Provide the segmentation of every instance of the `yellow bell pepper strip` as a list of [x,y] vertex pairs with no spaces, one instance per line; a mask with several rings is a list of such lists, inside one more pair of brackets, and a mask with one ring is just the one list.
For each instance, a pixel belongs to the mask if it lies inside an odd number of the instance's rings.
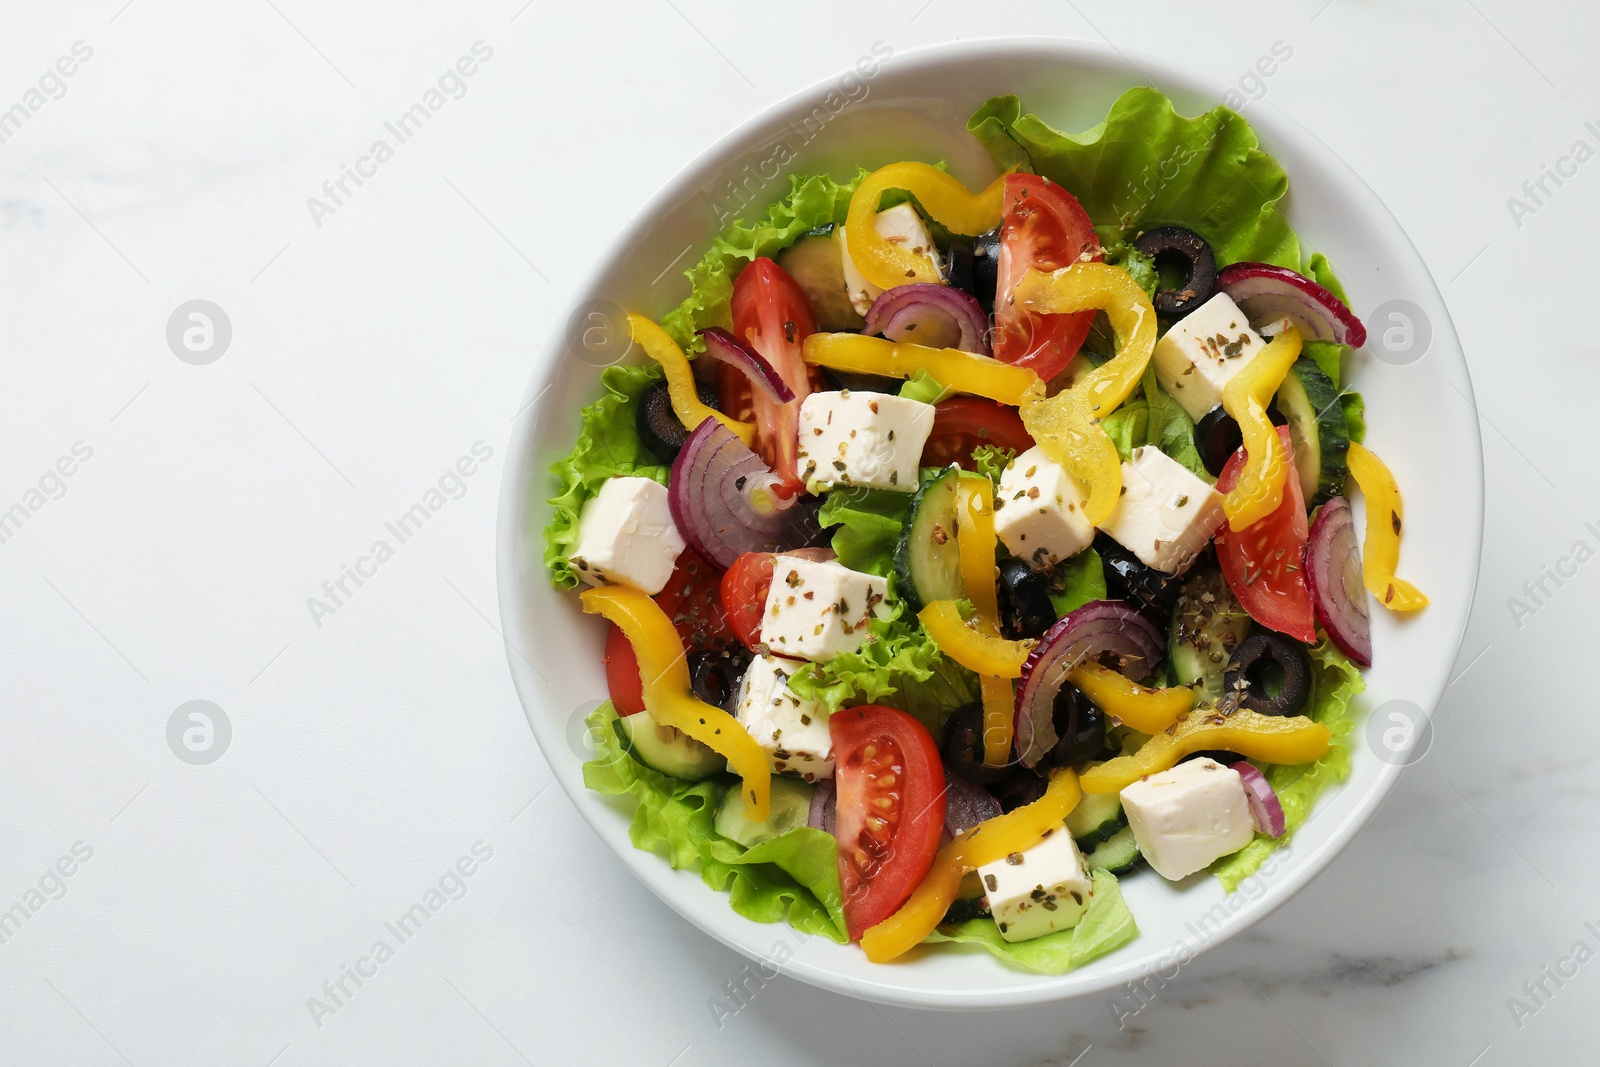
[[1313,762],[1328,752],[1330,737],[1327,726],[1303,716],[1268,716],[1241,707],[1226,715],[1216,707],[1201,707],[1181,715],[1176,723],[1153,736],[1132,754],[1119,756],[1085,772],[1081,781],[1083,792],[1094,794],[1117,793],[1142,777],[1169,769],[1190,753],[1211,750],[1222,750],[1271,763],[1298,764]]
[[[994,523],[993,488],[989,478],[964,472],[957,481],[957,537],[964,591],[975,608],[978,631],[995,640],[1000,640],[995,558],[997,539]],[[1013,734],[1015,697],[1010,678],[1020,676],[1022,663],[1018,662],[1016,675],[990,671],[978,671],[983,711],[984,765],[996,768],[1004,767],[1009,760]]]
[[1064,468],[1088,494],[1083,510],[1091,526],[1103,525],[1115,508],[1122,486],[1120,456],[1099,422],[1122,404],[1140,382],[1155,345],[1157,321],[1150,299],[1127,272],[1105,263],[1080,263],[1049,274],[1030,269],[1013,289],[1013,299],[1040,314],[1063,314],[1094,309],[1106,311],[1118,341],[1117,356],[1084,375],[1071,387],[1047,399],[1040,392],[1029,396],[1020,407],[1024,425],[1049,458]]
[[638,590],[617,586],[604,586],[586,590],[579,595],[584,612],[603,616],[621,630],[634,650],[643,687],[643,703],[657,723],[675,728],[727,758],[731,769],[743,779],[744,816],[754,822],[765,822],[769,814],[771,772],[765,754],[744,727],[730,714],[694,697],[683,643],[667,613],[649,597]]
[[941,282],[931,260],[879,234],[874,226],[883,193],[898,189],[914,195],[923,211],[953,232],[974,237],[998,226],[1001,221],[1004,175],[976,194],[951,175],[923,162],[902,162],[879,168],[861,181],[852,197],[845,225],[845,236],[851,258],[864,278],[882,290],[915,282]]
[[1015,693],[1011,679],[994,675],[979,674],[980,696],[983,709],[983,764],[993,768],[1002,768],[1009,764],[1014,731]]
[[716,418],[737,435],[747,447],[751,445],[755,431],[754,424],[735,420],[700,401],[696,391],[693,372],[689,361],[675,341],[656,323],[638,314],[629,314],[628,318],[633,340],[640,345],[648,356],[662,366],[673,411],[686,429],[692,432],[708,417]]
[[850,333],[815,333],[804,339],[803,357],[807,363],[830,368],[900,378],[912,378],[918,370],[927,372],[947,389],[1015,406],[1034,391],[1042,391],[1040,380],[1031,369],[1015,366],[989,357],[952,348],[943,349],[891,341],[887,338]]
[[1120,673],[1091,662],[1078,667],[1069,674],[1068,680],[1086,695],[1095,705],[1133,729],[1142,733],[1155,734],[1174,724],[1181,715],[1193,707],[1197,696],[1196,691],[1185,686],[1169,688],[1147,688],[1128,679]]
[[[954,601],[943,600],[930,603],[917,615],[922,628],[944,654],[959,664],[979,674],[1006,679],[1018,678],[1034,643],[1007,640],[993,631],[986,632],[976,618],[971,625],[962,619]],[[985,721],[986,734],[990,724],[986,714]]]
[[996,553],[997,538],[994,521],[993,486],[989,477],[964,471],[957,479],[956,525],[963,591],[973,605],[980,627],[991,633],[998,633],[998,613]]
[[1366,499],[1366,531],[1363,549],[1363,580],[1366,588],[1390,610],[1401,612],[1417,611],[1429,604],[1428,598],[1411,584],[1395,576],[1399,553],[1403,508],[1397,482],[1385,464],[1372,452],[1359,443],[1351,442],[1347,456],[1349,470]]
[[865,931],[860,943],[869,961],[879,964],[896,958],[923,941],[935,929],[958,896],[962,880],[968,872],[1035,846],[1051,831],[1065,832],[1063,822],[1077,805],[1082,795],[1076,775],[1068,768],[1055,773],[1041,799],[985,821],[959,835],[939,851],[929,871],[907,902],[890,917]]
[[1282,501],[1285,480],[1292,471],[1282,442],[1267,413],[1267,406],[1300,354],[1302,343],[1299,329],[1291,324],[1255,355],[1224,387],[1223,410],[1239,423],[1246,452],[1246,462],[1233,489],[1224,495],[1223,503],[1230,530],[1238,533],[1277,510]]

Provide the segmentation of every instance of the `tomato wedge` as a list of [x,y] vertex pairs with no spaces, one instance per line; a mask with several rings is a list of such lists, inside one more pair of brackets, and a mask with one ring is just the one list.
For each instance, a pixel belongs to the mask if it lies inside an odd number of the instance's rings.
[[723,608],[720,592],[721,571],[690,549],[685,549],[678,559],[673,574],[664,589],[653,599],[668,613],[687,649],[705,649],[736,640],[736,635]]
[[[653,598],[672,620],[687,649],[711,649],[736,641],[737,634],[724,608],[720,590],[721,572],[691,549],[685,549],[678,559],[673,573],[666,586]],[[626,716],[645,710],[637,660],[631,645],[616,626],[610,625],[603,656],[610,698],[619,715]]]
[[749,381],[741,371],[726,362],[716,368],[718,401],[717,408],[735,420],[748,423],[755,421],[753,391]]
[[[748,552],[739,556],[723,576],[720,585],[721,603],[731,629],[747,648],[755,650],[759,643],[763,612],[775,569],[775,553]],[[833,550],[825,548],[803,548],[789,551],[783,554],[819,561],[834,559]]]
[[989,444],[1011,449],[1020,453],[1034,446],[1033,438],[1028,434],[1016,409],[984,398],[967,396],[958,396],[939,402],[935,407],[934,425],[923,451],[920,466],[943,467],[955,462],[967,470],[973,470],[972,452],[980,445]]
[[722,604],[730,624],[739,639],[747,648],[754,649],[760,638],[763,611],[775,568],[775,554],[764,552],[748,552],[738,556],[723,576],[720,588]]
[[838,863],[847,929],[852,941],[899,909],[925,877],[935,857],[944,826],[946,782],[937,746],[926,728],[908,713],[879,705],[868,705],[836,711],[829,721],[836,762]]
[[760,257],[743,269],[734,284],[731,300],[731,314],[735,335],[749,342],[768,361],[794,392],[794,399],[782,404],[752,389],[738,372],[739,384],[732,383],[726,367],[719,371],[719,385],[728,388],[722,399],[729,413],[749,405],[756,425],[755,450],[794,492],[803,486],[797,474],[797,435],[799,406],[807,395],[821,386],[820,375],[802,360],[803,339],[816,331],[815,317],[799,284],[770,258]]
[[636,714],[645,710],[639,665],[631,644],[617,625],[608,623],[607,635],[603,657],[610,699],[618,715],[624,717]]
[[1089,333],[1094,319],[1094,311],[1042,316],[1014,305],[1009,297],[1016,284],[1030,267],[1049,272],[1080,262],[1102,260],[1102,248],[1088,214],[1069,191],[1036,174],[1012,174],[1005,179],[995,310],[994,356],[1006,362],[1030,367],[1048,382],[1067,367]]
[[[1316,641],[1312,604],[1303,569],[1303,558],[1308,540],[1308,524],[1299,478],[1286,477],[1282,503],[1272,514],[1235,533],[1224,524],[1215,537],[1216,552],[1223,575],[1243,607],[1257,623],[1310,644]],[[1228,492],[1237,483],[1247,455],[1242,446],[1228,461],[1217,481],[1218,492]],[[1289,471],[1295,470],[1288,427],[1277,428],[1288,454]]]

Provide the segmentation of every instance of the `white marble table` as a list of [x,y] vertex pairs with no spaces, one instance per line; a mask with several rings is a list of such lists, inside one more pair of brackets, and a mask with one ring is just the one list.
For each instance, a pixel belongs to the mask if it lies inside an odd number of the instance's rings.
[[[1600,173],[1600,76],[1592,58],[1600,17],[1578,4],[1273,2],[1038,5],[947,0],[789,5],[778,29],[762,5],[689,0],[316,5],[297,0],[78,0],[6,10],[0,78],[0,511],[23,506],[0,546],[0,912],[18,902],[26,916],[0,945],[0,1064],[187,1065],[622,1063],[1353,1064],[1591,1063],[1600,964],[1581,964],[1600,944],[1592,670],[1600,501],[1592,468],[1600,360],[1592,329]],[[759,107],[846,64],[880,38],[899,50],[944,38],[1022,30],[1097,38],[1179,54],[1296,115],[1369,179],[1422,249],[1456,315],[1481,400],[1490,504],[1478,606],[1432,745],[1369,827],[1320,880],[1249,935],[1189,967],[1123,1027],[1107,1000],[993,1016],[943,1017],[872,1007],[780,980],[757,984],[736,1015],[712,1010],[745,967],[638,887],[555,791],[517,705],[496,631],[491,539],[501,458],[532,350],[623,217],[714,136]],[[175,758],[168,722],[195,699],[220,707],[231,729],[211,765]],[[389,558],[362,563],[374,541],[466,455],[472,469]],[[403,139],[385,131],[464,56],[459,94]],[[169,347],[168,319],[193,299],[220,306],[232,335],[194,336]],[[423,927],[394,938],[391,923],[443,877],[451,896]],[[1247,71],[1279,41],[1293,54],[1259,83]],[[1533,603],[1523,584],[1568,571]],[[1569,174],[1531,198],[1546,166]]]

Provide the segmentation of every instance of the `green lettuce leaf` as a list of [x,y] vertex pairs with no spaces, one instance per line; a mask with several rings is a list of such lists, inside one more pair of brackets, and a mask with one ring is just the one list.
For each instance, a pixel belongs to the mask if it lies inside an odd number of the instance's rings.
[[544,561],[556,588],[574,588],[580,583],[568,560],[568,552],[577,540],[581,509],[607,479],[619,475],[645,476],[665,485],[670,467],[662,464],[642,445],[635,422],[638,399],[661,375],[658,365],[616,365],[606,368],[600,376],[605,395],[581,411],[581,428],[571,453],[551,466],[560,491],[547,501],[555,510],[544,530]]
[[890,598],[892,615],[868,623],[869,639],[858,649],[823,663],[808,663],[790,676],[789,687],[800,697],[820,701],[830,714],[849,704],[876,703],[905,710],[926,725],[935,738],[941,737],[944,723],[952,711],[979,698],[978,677],[942,654],[906,609],[903,601]]
[[936,404],[956,394],[943,386],[928,371],[920,369],[902,385],[898,393],[900,397],[912,399],[929,404]]
[[1205,468],[1194,442],[1194,424],[1182,407],[1163,390],[1158,387],[1143,397],[1132,397],[1102,421],[1102,426],[1117,448],[1122,461],[1128,461],[1134,448],[1154,443],[1164,453],[1207,482],[1214,484],[1215,479]]
[[1102,560],[1094,548],[1087,548],[1078,554],[1058,564],[1045,573],[1049,595],[1058,618],[1090,601],[1106,599],[1107,591]]
[[860,487],[839,487],[829,492],[818,512],[818,521],[825,528],[836,528],[831,544],[839,562],[851,569],[889,578],[893,572],[893,555],[904,525],[908,518],[913,494]]
[[1137,936],[1138,928],[1122,896],[1116,877],[1103,869],[1092,872],[1093,892],[1090,905],[1076,927],[1030,940],[1012,943],[1003,939],[993,918],[976,918],[963,923],[937,928],[924,943],[958,942],[981,945],[1000,960],[1035,973],[1050,975],[1063,974],[1117,949]]
[[1015,167],[1044,176],[1072,191],[1095,222],[1109,261],[1119,263],[1146,286],[1155,273],[1144,264],[1128,261],[1122,245],[1130,235],[1159,225],[1179,225],[1199,233],[1213,248],[1219,267],[1242,261],[1267,262],[1301,271],[1348,303],[1346,292],[1321,253],[1306,256],[1281,206],[1288,191],[1288,173],[1264,151],[1246,119],[1222,105],[1194,118],[1179,115],[1167,97],[1153,88],[1139,86],[1118,97],[1104,122],[1076,136],[1058,131],[1033,114],[1024,114],[1018,96],[993,96],[969,118],[968,127],[1000,167]]
[[1160,277],[1153,258],[1145,255],[1128,242],[1120,242],[1104,249],[1103,256],[1104,262],[1120,267],[1129,274],[1145,293],[1149,297],[1153,298],[1160,285]]
[[1346,420],[1348,433],[1350,440],[1359,443],[1364,442],[1366,426],[1364,399],[1359,392],[1348,391],[1341,394],[1340,399]]
[[996,489],[999,485],[1000,479],[1006,467],[1017,454],[1016,450],[992,444],[980,444],[973,449],[972,456],[975,472],[981,474],[990,479]]
[[[860,648],[821,664],[806,664],[789,679],[790,688],[803,698],[819,700],[830,714],[843,706],[871,702],[899,708],[917,717],[938,737],[950,712],[978,697],[977,677],[942,654],[894,592],[893,554],[909,512],[913,494],[848,486],[830,492],[817,516],[824,528],[835,528],[832,546],[840,562],[849,568],[890,578],[889,614],[868,624],[868,639]],[[937,473],[931,468],[923,470],[923,478]]]
[[724,229],[698,263],[685,272],[691,283],[691,295],[661,320],[662,327],[689,353],[704,348],[695,331],[710,327],[731,328],[729,305],[734,280],[746,264],[759,257],[775,255],[809,231],[823,225],[844,222],[852,194],[866,171],[860,168],[850,182],[840,183],[825,175],[791,176],[789,193],[767,209],[766,216],[750,224],[738,219]]
[[1265,765],[1262,769],[1277,795],[1285,813],[1285,834],[1277,840],[1260,833],[1240,851],[1216,862],[1210,869],[1229,893],[1259,868],[1271,852],[1288,841],[1309,816],[1317,798],[1328,785],[1346,779],[1351,767],[1350,745],[1358,713],[1352,700],[1365,689],[1365,682],[1358,668],[1326,639],[1308,651],[1313,665],[1310,717],[1327,725],[1331,736],[1331,748],[1320,760],[1308,765]]
[[1061,184],[1077,197],[1097,225],[1103,245],[1113,246],[1130,233],[1160,225],[1180,225],[1196,231],[1211,244],[1220,266],[1240,261],[1262,261],[1299,269],[1302,265],[1298,240],[1279,208],[1289,186],[1284,168],[1260,149],[1257,137],[1243,118],[1223,106],[1192,119],[1178,115],[1167,96],[1142,86],[1125,92],[1113,105],[1105,121],[1077,137],[1055,130],[1035,115],[1024,114],[1017,96],[996,96],[985,103],[969,119],[968,126],[1000,167],[1017,165]]
[[706,885],[729,894],[734,912],[758,922],[773,923],[786,920],[802,933],[825,936],[841,944],[848,940],[843,915],[835,839],[823,831],[801,826],[767,843],[749,849],[714,832],[713,814],[735,780],[720,775],[694,783],[675,779],[646,768],[622,751],[614,726],[617,714],[607,701],[585,719],[597,754],[582,767],[585,786],[605,795],[631,795],[636,803],[629,833],[634,847],[663,855],[674,868],[698,868]]

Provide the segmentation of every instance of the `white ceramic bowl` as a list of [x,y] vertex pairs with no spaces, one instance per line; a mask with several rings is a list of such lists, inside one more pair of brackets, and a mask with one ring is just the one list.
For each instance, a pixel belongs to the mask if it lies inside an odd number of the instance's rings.
[[[568,354],[568,324],[556,329],[532,368],[529,411],[515,423],[503,485],[497,545],[501,613],[512,675],[534,733],[564,791],[602,839],[657,896],[705,932],[753,959],[770,958],[777,941],[799,950],[780,967],[803,982],[881,1002],[946,1010],[1009,1007],[1081,996],[1172,969],[1188,956],[1238,934],[1277,908],[1333,860],[1380,806],[1425,730],[1409,730],[1389,713],[1414,707],[1430,715],[1447,683],[1467,619],[1479,560],[1483,506],[1480,441],[1468,372],[1444,305],[1418,253],[1373,191],[1318,139],[1269,105],[1253,102],[1243,109],[1264,145],[1291,175],[1288,216],[1305,244],[1329,256],[1374,337],[1408,324],[1372,314],[1392,300],[1432,339],[1425,355],[1403,366],[1375,358],[1376,339],[1356,358],[1353,385],[1366,396],[1370,444],[1389,463],[1405,493],[1408,519],[1402,571],[1433,599],[1421,616],[1403,622],[1374,607],[1375,667],[1368,672],[1367,719],[1353,737],[1354,769],[1347,783],[1326,793],[1289,851],[1229,900],[1209,875],[1169,884],[1147,870],[1124,880],[1125,895],[1142,932],[1132,943],[1065,976],[1045,977],[1010,969],[975,947],[942,946],[893,965],[870,965],[859,950],[742,919],[694,873],[672,871],[661,857],[631,848],[627,835],[629,805],[584,790],[580,772],[582,715],[605,695],[599,622],[581,615],[575,596],[552,590],[541,562],[541,530],[548,517],[549,465],[572,446],[579,409],[598,396],[598,368]],[[840,176],[906,158],[948,161],[951,171],[975,189],[990,181],[996,168],[964,128],[968,115],[992,94],[1013,93],[1055,127],[1077,132],[1098,123],[1121,92],[1150,78],[1188,115],[1215,107],[1229,87],[1162,58],[1075,41],[1028,39],[966,42],[895,55],[866,83],[833,78],[794,95],[720,139],[641,208],[573,303],[599,299],[658,318],[688,293],[679,273],[719,230],[720,211],[739,208],[736,185],[758,210],[787,190],[787,174],[828,170]],[[803,144],[800,132],[831,92],[853,101]],[[761,183],[780,140],[798,150],[776,179]]]

